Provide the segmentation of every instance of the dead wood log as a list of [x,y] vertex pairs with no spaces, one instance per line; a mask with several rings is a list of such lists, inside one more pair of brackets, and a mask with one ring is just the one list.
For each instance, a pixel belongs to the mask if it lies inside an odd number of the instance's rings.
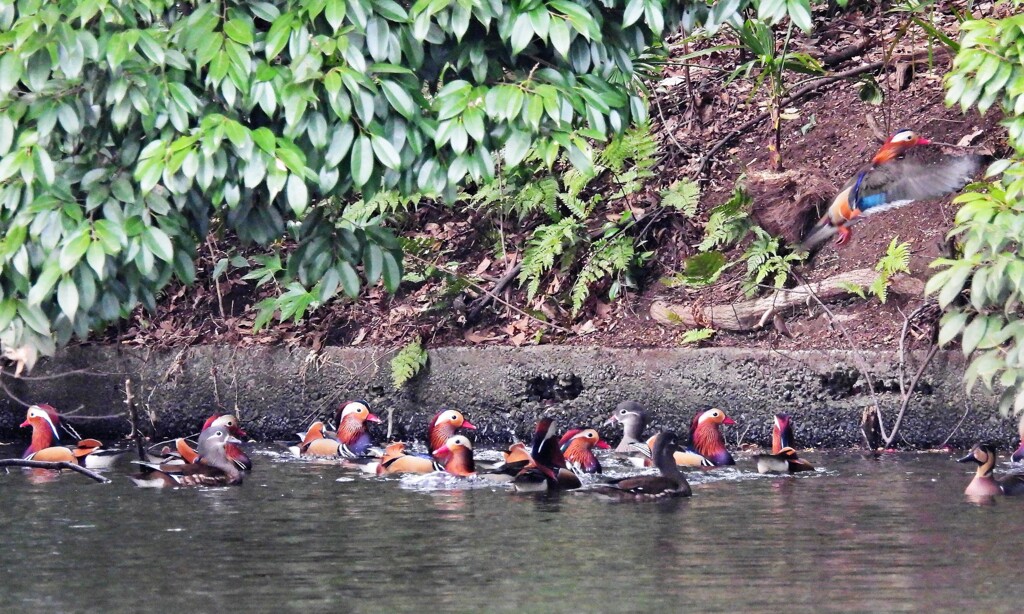
[[[707,306],[675,305],[662,301],[655,301],[650,308],[650,314],[658,323],[691,327],[711,327],[722,330],[741,331],[757,330],[772,321],[773,316],[796,307],[807,305],[813,293],[823,304],[853,296],[852,286],[867,288],[876,280],[879,273],[872,269],[858,269],[839,274],[822,281],[778,290],[765,297],[736,303]],[[924,284],[921,280],[905,275],[896,275],[890,279],[889,291],[901,295],[923,295]]]

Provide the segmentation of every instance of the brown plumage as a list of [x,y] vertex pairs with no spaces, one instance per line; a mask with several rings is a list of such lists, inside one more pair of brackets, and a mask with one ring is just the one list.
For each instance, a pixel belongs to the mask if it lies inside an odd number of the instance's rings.
[[674,432],[666,431],[657,435],[653,449],[654,462],[660,472],[660,476],[641,476],[624,478],[593,489],[599,494],[609,498],[621,500],[653,500],[665,498],[690,496],[693,491],[676,464],[673,455],[678,446],[677,436]]

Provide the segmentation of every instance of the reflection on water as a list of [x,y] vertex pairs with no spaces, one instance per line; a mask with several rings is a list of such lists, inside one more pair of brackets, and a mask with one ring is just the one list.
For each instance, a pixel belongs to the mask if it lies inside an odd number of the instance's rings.
[[694,477],[694,498],[660,503],[610,503],[579,493],[545,497],[515,495],[495,485],[442,491],[402,480],[380,480],[335,465],[284,462],[271,453],[254,455],[258,467],[239,488],[154,491],[137,489],[115,471],[114,484],[100,485],[73,474],[39,477],[19,471],[0,476],[0,536],[0,612],[88,607],[100,611],[175,609],[179,611],[425,611],[681,611],[824,611],[1017,610],[1019,530],[1024,524],[1024,498],[1000,500],[989,506],[971,505],[961,497],[971,473],[941,454],[891,455],[872,461],[856,455],[807,455],[822,471],[810,476],[771,478],[755,475],[752,462],[741,460],[737,470],[718,470]]

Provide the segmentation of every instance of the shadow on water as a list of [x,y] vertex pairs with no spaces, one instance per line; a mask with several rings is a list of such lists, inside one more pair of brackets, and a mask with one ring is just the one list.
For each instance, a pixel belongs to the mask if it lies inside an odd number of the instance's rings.
[[898,454],[871,460],[852,454],[808,455],[822,470],[810,476],[768,478],[754,474],[751,461],[741,459],[738,468],[693,475],[693,498],[651,503],[611,503],[581,492],[518,496],[498,486],[417,490],[399,481],[367,477],[338,465],[285,462],[270,454],[256,454],[256,469],[240,488],[155,491],[137,489],[115,469],[113,484],[98,485],[73,475],[0,473],[0,535],[0,612],[89,607],[104,611],[144,610],[225,611],[529,611],[823,611],[1018,610],[1017,535],[1024,524],[1024,498],[980,506],[965,502],[961,494],[971,475],[944,454]]

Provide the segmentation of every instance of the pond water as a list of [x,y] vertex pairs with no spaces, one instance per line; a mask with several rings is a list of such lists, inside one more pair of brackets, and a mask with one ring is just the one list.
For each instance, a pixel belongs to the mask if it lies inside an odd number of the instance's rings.
[[965,502],[961,494],[972,472],[946,454],[891,454],[875,460],[854,453],[805,454],[820,471],[795,477],[758,477],[749,459],[732,468],[692,474],[693,498],[660,503],[609,503],[580,492],[555,496],[517,495],[505,489],[422,477],[380,480],[337,465],[290,461],[267,449],[254,452],[255,470],[239,488],[156,490],[138,489],[124,477],[128,465],[108,472],[114,482],[103,486],[71,472],[44,480],[20,468],[0,475],[0,610],[185,611],[316,611],[363,612],[440,610],[448,612],[705,611],[905,611],[940,610],[1019,611],[1020,528],[1024,525],[1024,499],[1002,499],[986,507]]

